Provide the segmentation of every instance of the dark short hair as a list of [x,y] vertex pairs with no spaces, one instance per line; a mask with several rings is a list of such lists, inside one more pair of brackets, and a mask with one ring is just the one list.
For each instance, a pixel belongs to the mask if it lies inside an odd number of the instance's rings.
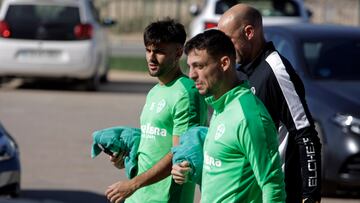
[[195,49],[200,50],[206,50],[209,55],[213,57],[219,57],[227,55],[228,56],[233,60],[235,60],[236,56],[236,54],[234,46],[230,38],[221,31],[215,29],[211,29],[197,35],[188,41],[185,45],[185,54],[188,55],[191,51]]
[[166,19],[154,22],[148,25],[145,29],[143,36],[145,46],[146,46],[154,44],[155,45],[161,43],[178,43],[182,45],[184,45],[186,38],[186,33],[183,25],[169,18],[166,18]]

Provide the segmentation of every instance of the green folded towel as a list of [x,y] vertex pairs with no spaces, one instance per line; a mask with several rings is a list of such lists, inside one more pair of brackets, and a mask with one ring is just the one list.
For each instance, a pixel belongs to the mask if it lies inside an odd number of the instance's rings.
[[106,149],[112,152],[112,153],[116,153],[125,152],[124,162],[126,174],[129,179],[135,177],[137,173],[137,153],[141,135],[141,131],[139,128],[135,128],[123,126],[116,126],[114,127],[108,128],[96,131],[92,134],[93,138],[93,142],[92,146],[91,157],[94,158],[101,153],[102,149],[97,145],[100,144]]
[[185,160],[189,162],[191,170],[189,174],[189,181],[196,183],[201,185],[201,180],[203,164],[203,144],[208,131],[208,127],[197,126],[199,127],[193,127],[189,129],[184,133],[180,137],[179,145],[172,148],[173,158],[172,160],[173,164],[180,163]]

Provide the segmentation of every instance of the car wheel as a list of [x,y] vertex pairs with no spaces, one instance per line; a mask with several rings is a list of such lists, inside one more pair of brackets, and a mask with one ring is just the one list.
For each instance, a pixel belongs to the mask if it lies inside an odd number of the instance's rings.
[[0,76],[0,86],[1,86],[6,83],[7,83],[12,79],[4,76]]
[[103,74],[100,78],[100,83],[107,83],[108,81],[108,71],[105,71],[107,72]]
[[16,198],[20,196],[20,183],[14,183],[1,187],[0,192],[0,196],[3,197],[12,198]]
[[110,67],[108,61],[105,66],[105,70],[104,72],[100,77],[100,83],[107,83],[108,81],[108,74]]
[[96,74],[90,78],[86,79],[82,81],[81,82],[84,90],[89,91],[97,91],[99,87],[100,83],[100,76],[99,78],[98,74]]
[[13,191],[9,194],[11,198],[18,198],[20,195],[20,190],[21,192],[20,185],[21,184],[16,184],[14,187]]

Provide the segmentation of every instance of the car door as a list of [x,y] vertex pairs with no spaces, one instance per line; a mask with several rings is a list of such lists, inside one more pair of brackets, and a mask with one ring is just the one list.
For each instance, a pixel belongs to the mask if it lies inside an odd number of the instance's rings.
[[87,3],[87,7],[92,19],[95,33],[94,40],[96,50],[97,48],[97,53],[99,61],[98,62],[100,74],[101,77],[105,74],[106,74],[108,62],[109,53],[108,44],[107,31],[103,26],[100,17],[98,9],[95,6],[92,1],[86,1]]

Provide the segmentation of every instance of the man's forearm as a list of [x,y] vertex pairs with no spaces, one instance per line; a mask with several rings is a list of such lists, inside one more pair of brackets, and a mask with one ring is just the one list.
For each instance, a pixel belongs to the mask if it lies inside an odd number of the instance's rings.
[[157,163],[151,168],[145,172],[137,176],[132,179],[137,188],[140,188],[157,182],[167,177],[171,174],[172,164],[172,153],[168,153]]

